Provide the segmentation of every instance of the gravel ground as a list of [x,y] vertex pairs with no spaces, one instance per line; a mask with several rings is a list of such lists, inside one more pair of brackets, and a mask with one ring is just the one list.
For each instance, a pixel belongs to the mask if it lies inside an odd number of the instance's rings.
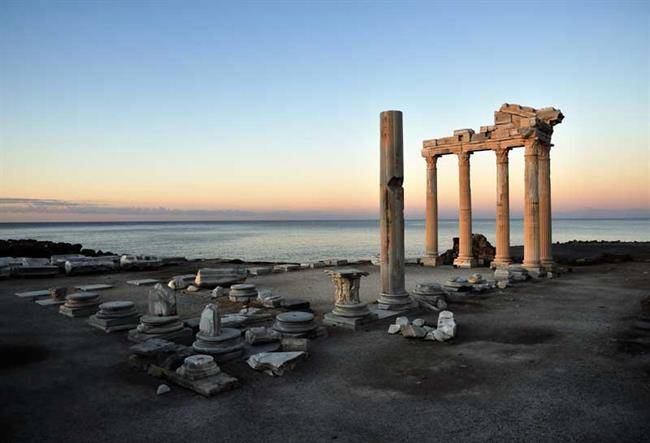
[[[628,341],[641,335],[631,328],[640,298],[650,287],[650,262],[579,267],[558,279],[536,281],[493,293],[474,304],[451,305],[459,325],[459,337],[444,344],[387,335],[385,325],[370,326],[359,332],[330,329],[329,337],[315,340],[307,360],[282,377],[275,378],[253,371],[243,362],[225,363],[221,369],[243,381],[239,389],[206,399],[174,385],[170,394],[155,396],[160,381],[127,366],[129,344],[124,334],[108,334],[87,326],[84,320],[60,316],[54,307],[43,307],[13,295],[16,291],[105,282],[115,283],[115,288],[101,293],[104,300],[134,300],[141,309],[145,308],[147,288],[127,286],[124,281],[136,278],[161,278],[196,270],[196,262],[159,271],[37,280],[12,280],[0,282],[0,433],[1,441],[296,441],[433,441],[536,440],[647,441],[650,434],[650,348]],[[333,287],[322,269],[254,277],[250,281],[291,298],[308,299],[318,317],[332,307]],[[444,267],[434,269],[408,266],[407,290],[417,283],[472,273]],[[185,318],[196,317],[210,297],[205,293],[179,295],[179,314]],[[379,293],[378,268],[366,266],[371,275],[362,281],[361,297],[369,302]],[[239,310],[239,305],[223,303],[226,311]],[[435,313],[421,315],[435,323]]]

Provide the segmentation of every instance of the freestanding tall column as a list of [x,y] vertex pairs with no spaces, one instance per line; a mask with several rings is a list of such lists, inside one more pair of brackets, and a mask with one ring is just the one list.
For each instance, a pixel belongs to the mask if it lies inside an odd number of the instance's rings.
[[410,308],[412,304],[411,299],[405,289],[404,230],[404,217],[403,212],[404,202],[403,179],[403,146],[402,115],[401,111],[385,111],[380,114],[380,234],[381,238],[380,265],[382,292],[378,300],[378,306],[383,309],[402,310]]
[[510,254],[509,193],[509,158],[508,160],[509,149],[496,149],[497,169],[497,197],[496,220],[496,254],[491,267],[496,268],[508,266],[512,261]]
[[476,266],[476,261],[473,256],[472,247],[471,192],[470,181],[470,158],[471,152],[458,152],[459,170],[459,254],[452,264],[457,267],[468,268]]
[[552,253],[552,226],[551,203],[550,159],[550,145],[540,145],[538,158],[539,172],[539,213],[540,235],[540,258],[542,266],[548,270],[553,269],[554,265]]
[[424,266],[438,266],[438,212],[437,189],[437,162],[438,156],[434,156],[426,157],[427,167],[426,211],[425,214],[425,255],[421,261]]
[[527,269],[533,276],[540,276],[544,275],[544,270],[540,261],[540,237],[539,214],[538,162],[539,144],[538,140],[526,144],[525,149],[525,174],[524,229],[524,256],[523,267]]

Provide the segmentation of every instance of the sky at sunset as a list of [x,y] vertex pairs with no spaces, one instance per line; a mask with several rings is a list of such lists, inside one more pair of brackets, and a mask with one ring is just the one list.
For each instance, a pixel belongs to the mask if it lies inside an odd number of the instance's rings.
[[[378,217],[379,112],[392,108],[404,113],[406,217],[424,216],[426,165],[420,154],[422,140],[451,135],[454,129],[493,124],[493,112],[506,102],[536,107],[557,106],[566,117],[555,129],[551,159],[554,214],[558,216],[625,216],[650,214],[650,2],[573,2],[215,2],[147,1],[132,2],[8,1],[0,3],[0,221],[351,218]],[[496,166],[493,152],[472,155],[472,201],[476,217],[492,217],[495,211]],[[455,218],[458,199],[457,159],[447,156],[438,161],[440,217]],[[520,216],[523,203],[523,150],[511,152],[510,181],[512,215]]]

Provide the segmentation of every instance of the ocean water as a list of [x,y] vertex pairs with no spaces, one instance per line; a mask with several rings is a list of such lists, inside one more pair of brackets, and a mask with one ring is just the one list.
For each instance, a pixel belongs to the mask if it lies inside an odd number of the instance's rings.
[[[305,261],[330,258],[364,259],[379,253],[379,222],[372,220],[349,221],[258,221],[236,222],[141,222],[69,223],[12,223],[0,224],[0,239],[33,239],[80,243],[86,248],[123,253],[137,253],[194,258],[238,258],[246,260],[275,261]],[[553,241],[590,240],[650,241],[650,219],[623,220],[564,219],[553,221]],[[405,226],[405,248],[407,257],[420,257],[424,251],[424,220],[407,220]],[[452,246],[452,237],[457,236],[457,220],[440,220],[439,225],[439,248],[441,253]],[[473,232],[485,234],[491,243],[495,243],[495,220],[473,220]],[[523,220],[511,220],[511,245],[523,245]]]

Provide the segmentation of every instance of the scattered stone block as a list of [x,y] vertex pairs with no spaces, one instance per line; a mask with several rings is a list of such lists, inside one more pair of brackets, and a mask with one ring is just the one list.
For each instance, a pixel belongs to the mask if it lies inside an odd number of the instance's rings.
[[300,299],[282,299],[280,306],[285,309],[295,311],[310,311],[310,304],[308,301]]
[[195,285],[201,288],[214,289],[216,286],[229,287],[234,284],[242,283],[246,280],[248,273],[245,268],[203,268],[198,271],[195,281]]
[[397,317],[395,320],[395,324],[400,326],[404,325],[408,325],[410,324],[410,320],[406,317],[402,316],[401,317]]
[[307,352],[308,350],[309,341],[307,338],[303,338],[283,337],[281,340],[281,348],[283,352],[300,351]]
[[171,389],[168,385],[164,384],[160,384],[157,389],[156,394],[159,395],[163,395],[171,391]]
[[315,262],[309,263],[310,268],[315,269],[323,268],[327,266],[327,264],[323,261],[319,261]]
[[109,289],[113,288],[113,285],[107,284],[88,284],[90,285],[85,285],[75,286],[75,289],[85,292],[92,292],[96,291]]
[[[54,276],[58,274],[60,270],[57,266],[46,264],[30,264],[26,265],[24,264],[21,266],[10,267],[10,274],[17,277],[43,277]],[[45,259],[47,264],[50,260]],[[25,263],[31,263],[30,261]]]
[[388,329],[388,333],[392,335],[396,334],[400,332],[401,332],[401,326],[397,324],[391,324]]
[[416,318],[418,319],[413,320],[412,325],[420,327],[423,327],[425,324],[425,320],[420,318]]
[[121,256],[120,261],[120,268],[126,270],[142,270],[157,269],[162,266],[162,261],[159,257],[146,255],[134,255],[126,254]]
[[192,333],[191,329],[187,328],[177,315],[177,308],[176,295],[175,291],[168,287],[158,283],[148,292],[148,315],[140,317],[140,323],[136,328],[129,331],[128,339],[132,341],[139,342],[155,338],[186,343],[192,340]]
[[67,260],[64,265],[64,268],[67,275],[74,275],[89,274],[115,272],[119,270],[119,264],[115,262],[112,258],[100,257],[85,257],[83,258],[76,258]]
[[409,338],[422,338],[426,335],[426,331],[421,327],[417,326],[410,324],[412,325],[400,325],[400,331],[403,336]]
[[252,355],[247,361],[248,365],[255,370],[263,371],[269,375],[274,376],[282,376],[285,372],[294,368],[297,362],[306,358],[306,353],[301,351],[296,352],[279,352],[263,353]]
[[253,345],[263,343],[267,343],[279,341],[282,339],[282,334],[272,329],[264,327],[254,327],[247,330],[245,334],[245,338],[247,343]]
[[190,389],[204,396],[209,397],[218,393],[233,389],[239,386],[238,380],[222,372],[215,362],[213,357],[208,355],[195,355],[186,358],[182,366],[175,371],[165,371],[161,374],[180,386]]
[[199,292],[202,289],[194,285],[190,285],[184,290],[189,293]]
[[35,290],[37,291],[18,292],[14,294],[20,298],[31,299],[50,297],[50,291],[48,290]]
[[50,257],[50,264],[59,267],[60,270],[65,270],[65,263],[70,260],[74,261],[75,260],[82,260],[86,258],[84,255],[78,254],[57,254]]
[[287,272],[296,271],[301,269],[301,266],[298,264],[281,264],[273,267],[273,272],[277,273],[280,272]]
[[137,286],[143,286],[154,285],[160,282],[156,279],[138,279],[136,280],[130,280],[126,281],[127,284]]
[[195,274],[187,274],[181,275],[173,276],[169,282],[168,287],[174,290],[180,290],[185,289],[194,283],[196,276]]
[[330,259],[324,261],[327,266],[341,266],[346,265],[348,264],[348,260],[344,259]]
[[248,273],[251,275],[257,276],[271,274],[273,271],[273,267],[267,266],[263,267],[256,267],[248,268]]
[[220,286],[218,286],[212,290],[211,295],[212,298],[218,298],[226,295],[226,289]]

